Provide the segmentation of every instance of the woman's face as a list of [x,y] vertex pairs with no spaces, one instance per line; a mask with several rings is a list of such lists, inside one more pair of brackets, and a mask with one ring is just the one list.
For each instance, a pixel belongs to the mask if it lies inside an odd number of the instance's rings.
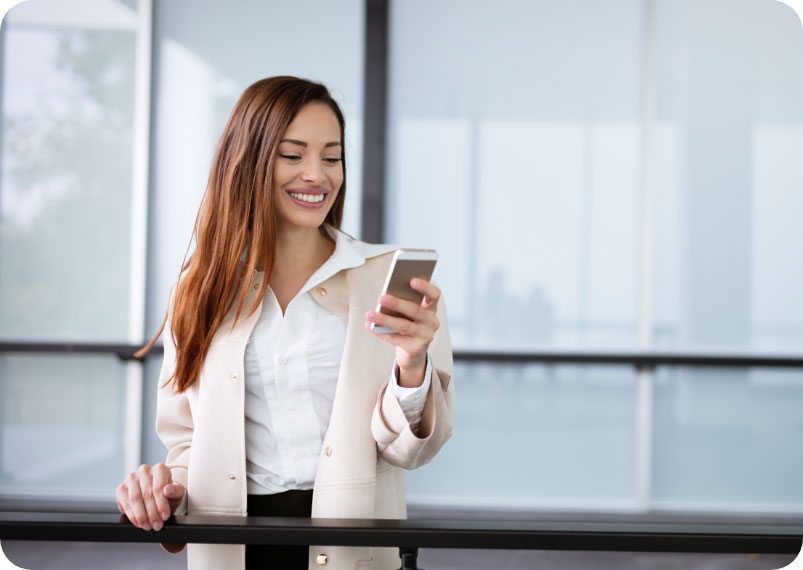
[[343,183],[342,148],[340,138],[340,127],[334,112],[324,103],[313,102],[302,107],[281,138],[277,149],[273,177],[273,188],[280,226],[292,225],[302,227],[317,228],[323,223]]

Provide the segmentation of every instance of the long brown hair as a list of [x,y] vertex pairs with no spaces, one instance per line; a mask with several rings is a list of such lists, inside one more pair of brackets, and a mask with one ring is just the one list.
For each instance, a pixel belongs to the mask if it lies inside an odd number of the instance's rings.
[[[198,377],[213,336],[236,302],[235,324],[240,317],[249,285],[247,277],[261,264],[265,272],[259,299],[265,294],[274,261],[276,238],[276,217],[272,184],[278,141],[301,108],[309,102],[323,102],[331,108],[339,123],[344,181],[320,230],[327,236],[326,227],[340,228],[345,196],[345,150],[343,114],[324,85],[295,77],[279,76],[258,81],[247,88],[236,103],[220,139],[212,162],[206,191],[197,216],[193,234],[196,247],[182,265],[182,272],[160,332],[136,355],[140,357],[148,352],[162,332],[169,316],[176,353],[175,370],[171,379],[177,392],[186,391]],[[258,301],[249,310],[249,316],[258,307]]]

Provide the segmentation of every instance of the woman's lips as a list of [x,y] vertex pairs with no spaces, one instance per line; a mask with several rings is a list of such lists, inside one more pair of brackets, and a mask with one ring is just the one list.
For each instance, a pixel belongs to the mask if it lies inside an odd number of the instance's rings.
[[286,193],[295,204],[301,207],[312,209],[316,209],[321,208],[325,204],[328,193],[326,190],[318,189],[301,189],[297,190],[287,190]]

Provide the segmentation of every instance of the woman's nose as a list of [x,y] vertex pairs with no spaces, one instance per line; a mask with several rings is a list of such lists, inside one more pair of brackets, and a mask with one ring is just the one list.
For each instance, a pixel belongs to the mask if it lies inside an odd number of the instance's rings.
[[317,161],[312,160],[306,163],[302,172],[302,179],[309,182],[320,182],[323,178],[323,172],[322,165]]

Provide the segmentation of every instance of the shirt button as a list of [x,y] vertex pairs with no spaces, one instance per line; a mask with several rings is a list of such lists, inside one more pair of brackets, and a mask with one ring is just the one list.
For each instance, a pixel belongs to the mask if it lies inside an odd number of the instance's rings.
[[321,287],[317,287],[316,292],[319,296],[326,296],[327,292],[325,288]]
[[288,404],[287,409],[290,411],[295,411],[296,409],[296,404],[293,402],[292,402]]
[[236,479],[236,475],[233,473],[232,472],[229,476],[230,481],[231,480],[235,480]]
[[286,357],[282,357],[280,360],[280,364],[283,365],[283,366],[288,364],[288,360]]
[[333,451],[331,447],[330,446],[326,446],[325,450],[325,454],[328,458],[329,457],[332,455]]
[[236,381],[238,378],[238,374],[237,372],[233,372],[231,376],[232,381]]
[[328,556],[325,554],[319,554],[316,558],[316,563],[319,565],[326,565],[328,561]]

